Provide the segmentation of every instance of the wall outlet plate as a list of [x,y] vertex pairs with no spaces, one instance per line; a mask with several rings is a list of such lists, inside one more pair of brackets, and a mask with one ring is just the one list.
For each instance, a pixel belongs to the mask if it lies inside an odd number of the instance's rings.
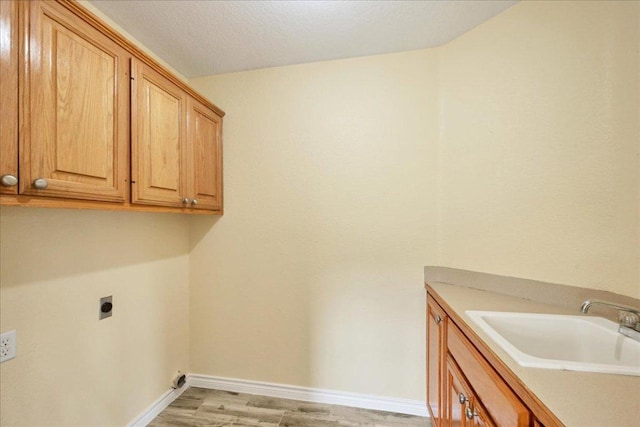
[[113,303],[112,296],[106,296],[108,297],[104,297],[100,298],[99,313],[99,319],[101,320],[112,316],[113,310]]
[[0,334],[0,363],[4,362],[11,359],[15,358],[16,354],[16,332],[17,331],[13,330],[8,332]]

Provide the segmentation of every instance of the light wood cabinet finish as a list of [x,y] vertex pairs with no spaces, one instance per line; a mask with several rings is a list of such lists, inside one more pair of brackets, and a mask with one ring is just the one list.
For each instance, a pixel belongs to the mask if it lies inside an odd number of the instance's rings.
[[444,369],[444,364],[446,353],[446,332],[447,318],[442,309],[431,298],[427,298],[427,347],[426,351],[427,359],[427,403],[428,409],[431,415],[432,424],[437,427],[444,426],[442,418],[446,418],[445,396]]
[[[18,80],[18,3],[14,1],[0,1],[0,21],[1,25],[0,44],[0,177],[8,175],[18,178]],[[18,185],[10,186],[0,185],[0,194],[17,194]]]
[[[0,176],[8,174],[18,177],[18,185],[13,187],[0,186],[0,205],[204,214],[222,214],[222,119],[224,112],[200,95],[140,49],[73,0],[0,0],[0,16],[2,20],[0,77]],[[39,190],[33,183],[38,178],[46,179],[47,187]],[[198,203],[183,203],[184,198],[196,199]]]
[[[20,134],[20,194],[108,201],[124,201],[127,193],[128,131],[129,96],[128,53],[106,36],[55,2],[33,0],[25,4],[24,25],[28,30],[25,39],[22,79],[22,128]],[[32,184],[34,179],[44,178],[49,183],[47,189],[36,189]]]
[[188,170],[189,178],[189,187],[188,196],[192,201],[192,207],[196,209],[205,209],[222,210],[222,204],[222,118],[213,111],[194,98],[188,97],[188,131],[189,165]]
[[[543,421],[546,426],[558,427],[562,425],[557,419],[522,383],[486,346],[478,336],[474,334],[456,312],[427,284],[427,321],[429,326],[431,313],[438,313],[446,320],[444,330],[436,330],[428,326],[427,334],[444,336],[444,340],[427,336],[427,405],[432,413],[433,391],[444,389],[440,401],[447,410],[441,411],[438,427],[455,426],[541,427]],[[440,351],[444,353],[444,364],[443,373],[439,376],[433,373],[430,360],[431,354],[439,354],[431,348],[442,341]],[[470,421],[466,416],[467,407],[471,407],[474,415]],[[462,403],[457,399],[461,391],[469,400]]]
[[185,206],[183,200],[187,195],[187,96],[181,89],[153,69],[134,59],[132,65],[131,97],[132,111],[131,119],[132,133],[131,143],[132,153],[132,203],[149,204],[167,206]]

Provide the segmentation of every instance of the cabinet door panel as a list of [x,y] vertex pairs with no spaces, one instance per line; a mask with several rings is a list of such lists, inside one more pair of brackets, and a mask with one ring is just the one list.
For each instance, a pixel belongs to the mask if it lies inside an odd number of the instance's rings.
[[432,418],[432,424],[438,427],[441,423],[440,420],[446,417],[445,395],[443,374],[444,349],[446,341],[445,336],[446,326],[447,320],[445,314],[435,302],[428,298],[427,303],[427,402]]
[[186,144],[186,96],[182,90],[149,67],[138,61],[134,60],[132,64],[132,182],[132,203],[138,203],[171,206],[183,206],[183,197],[187,197],[185,172],[187,159]]
[[466,420],[465,415],[466,403],[459,403],[459,395],[462,394],[469,397],[469,392],[463,388],[461,379],[450,360],[447,360],[446,369],[446,382],[447,404],[447,414],[448,414],[446,426],[449,427],[466,427]]
[[[21,193],[95,200],[124,201],[127,183],[128,77],[127,53],[112,41],[56,3],[34,1],[29,3],[29,33],[26,65],[24,76],[26,109],[25,126],[21,136]],[[31,182],[38,178],[47,179],[48,187],[43,190],[34,189]]]
[[222,208],[222,119],[208,108],[192,98],[189,98],[189,109],[188,113],[189,127],[189,135],[190,163],[191,189],[188,194],[198,202],[191,207],[198,209],[210,209],[214,210]]
[[[2,34],[0,34],[0,176],[10,175],[18,179],[18,51],[18,1],[0,1],[0,20],[2,27]],[[17,185],[8,186],[0,185],[0,194],[17,194]]]

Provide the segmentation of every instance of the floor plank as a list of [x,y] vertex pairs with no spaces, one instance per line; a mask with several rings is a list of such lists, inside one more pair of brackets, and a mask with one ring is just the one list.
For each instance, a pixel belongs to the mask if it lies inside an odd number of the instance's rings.
[[325,404],[320,404],[239,393],[190,387],[149,424],[149,427],[432,427],[428,418],[396,413]]

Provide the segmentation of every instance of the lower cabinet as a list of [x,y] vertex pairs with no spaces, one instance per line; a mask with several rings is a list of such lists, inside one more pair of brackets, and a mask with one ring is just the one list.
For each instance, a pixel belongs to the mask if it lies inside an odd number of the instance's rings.
[[535,420],[532,412],[522,401],[469,340],[457,325],[453,316],[428,294],[427,301],[427,404],[432,418],[432,424],[437,427],[503,426],[508,427],[530,427]]

